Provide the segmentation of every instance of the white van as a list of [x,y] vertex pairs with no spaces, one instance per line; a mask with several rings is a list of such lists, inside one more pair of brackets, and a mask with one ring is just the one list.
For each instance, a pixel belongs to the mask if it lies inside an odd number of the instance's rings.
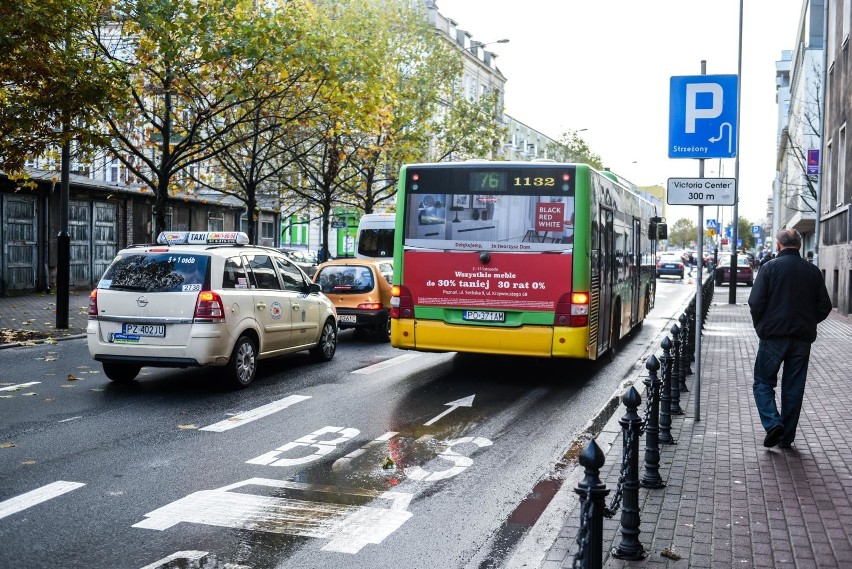
[[355,258],[393,258],[394,248],[394,233],[396,218],[396,213],[372,213],[363,215],[360,219],[357,234]]

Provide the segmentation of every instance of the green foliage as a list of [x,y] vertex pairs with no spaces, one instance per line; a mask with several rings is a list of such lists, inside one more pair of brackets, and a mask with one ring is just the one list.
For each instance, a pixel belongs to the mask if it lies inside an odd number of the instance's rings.
[[548,148],[548,156],[558,161],[563,162],[584,163],[589,165],[598,170],[603,170],[603,164],[600,156],[592,152],[586,141],[581,137],[577,131],[571,131],[563,133],[559,141]]
[[691,247],[691,244],[695,242],[697,238],[697,227],[694,222],[686,218],[681,218],[669,226],[668,233],[668,245],[669,249],[686,249]]
[[111,0],[15,0],[0,3],[0,133],[0,168],[7,172],[20,170],[27,159],[44,154],[66,142],[76,141],[78,149],[90,147],[98,108],[113,95],[112,89],[115,68],[93,56],[91,28],[101,22],[110,9]]

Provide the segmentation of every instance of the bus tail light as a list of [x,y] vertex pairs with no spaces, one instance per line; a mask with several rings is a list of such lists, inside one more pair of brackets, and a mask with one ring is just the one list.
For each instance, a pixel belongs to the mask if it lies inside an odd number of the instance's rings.
[[220,297],[217,293],[210,291],[201,291],[198,295],[194,316],[193,318],[195,322],[224,322],[225,318],[225,311]]
[[97,296],[97,289],[94,289],[90,294],[89,298],[88,313],[88,317],[91,319],[97,319],[98,315]]
[[579,327],[588,326],[589,320],[589,294],[586,292],[574,292],[570,294],[563,294],[557,305],[554,324],[558,326],[564,326]]
[[391,318],[400,319],[414,319],[414,307],[413,298],[410,291],[407,287],[400,285],[394,285],[391,290],[391,307],[390,314]]

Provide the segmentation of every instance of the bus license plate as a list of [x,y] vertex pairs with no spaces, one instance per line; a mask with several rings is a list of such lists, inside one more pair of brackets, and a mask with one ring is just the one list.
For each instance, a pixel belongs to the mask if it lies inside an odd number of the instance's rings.
[[123,326],[123,334],[136,336],[159,337],[165,337],[165,325],[135,324],[125,323]]
[[479,311],[467,310],[463,312],[463,319],[467,321],[501,322],[505,322],[505,312],[489,311]]

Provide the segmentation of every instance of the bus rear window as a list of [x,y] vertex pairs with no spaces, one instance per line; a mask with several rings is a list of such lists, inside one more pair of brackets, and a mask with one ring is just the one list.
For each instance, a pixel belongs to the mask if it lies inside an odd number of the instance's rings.
[[99,289],[121,290],[145,292],[174,292],[201,291],[208,282],[208,274],[209,256],[193,254],[159,253],[140,253],[120,256],[113,261],[98,284]]

